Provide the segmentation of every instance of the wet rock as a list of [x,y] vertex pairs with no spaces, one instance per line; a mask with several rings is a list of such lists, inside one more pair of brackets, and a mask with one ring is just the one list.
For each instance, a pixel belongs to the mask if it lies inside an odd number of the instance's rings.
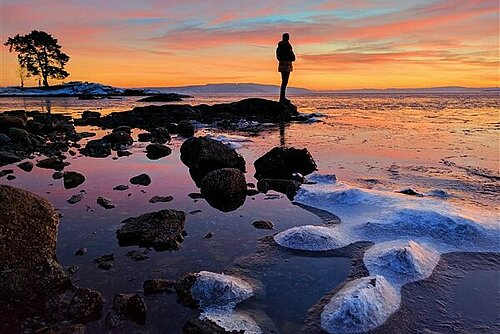
[[64,185],[65,189],[70,189],[75,188],[84,183],[85,182],[85,178],[83,174],[77,172],[71,171],[67,171],[63,173],[63,175]]
[[129,189],[129,186],[127,185],[117,185],[119,186],[115,186],[113,189],[113,190],[120,191],[124,191]]
[[101,114],[98,112],[87,110],[82,113],[82,119],[96,119],[101,117]]
[[6,170],[1,170],[0,173],[0,177],[14,173],[14,170],[12,169],[4,169]]
[[255,228],[260,229],[270,229],[270,230],[274,229],[274,226],[272,222],[268,221],[258,220],[259,221],[254,221],[252,224]]
[[12,141],[11,140],[6,134],[2,133],[0,133],[0,146],[8,144]]
[[105,320],[107,325],[111,327],[116,327],[121,326],[124,320],[132,320],[140,324],[144,324],[146,319],[146,315],[147,309],[146,305],[143,299],[140,295],[136,294],[117,294],[114,298],[112,310],[107,314]]
[[152,141],[158,143],[163,143],[170,142],[171,138],[170,134],[168,129],[164,127],[155,127],[157,128],[150,129],[150,131],[152,135]]
[[22,160],[20,157],[13,153],[4,151],[0,151],[0,165],[2,165],[19,162]]
[[26,172],[32,172],[30,171],[34,168],[34,164],[30,161],[26,161],[17,165],[19,168]]
[[131,133],[131,127],[129,126],[119,126],[115,128],[111,131],[114,133],[118,132],[122,132],[126,133],[130,135]]
[[197,200],[195,199],[202,199],[206,197],[200,193],[189,193],[188,196],[189,198]]
[[144,173],[133,177],[130,179],[130,183],[136,185],[148,186],[151,182],[151,178],[146,174]]
[[179,244],[183,239],[185,234],[184,227],[186,216],[185,212],[174,210],[162,210],[160,211],[147,213],[139,216],[126,219],[122,222],[123,226],[117,230],[116,235],[121,246],[136,245],[143,247],[153,247],[156,251],[169,250],[175,250],[179,248]]
[[117,156],[119,157],[128,156],[132,155],[132,153],[128,151],[124,150],[118,150],[117,152]]
[[147,142],[152,140],[153,136],[153,134],[149,132],[146,132],[138,134],[138,141],[141,142]]
[[57,229],[59,221],[57,213],[51,204],[43,198],[26,191],[5,185],[0,185],[0,234],[1,238],[0,247],[0,300],[6,301],[11,300],[27,300],[62,289],[67,288],[70,284],[69,277],[55,259],[55,250],[57,239]]
[[299,173],[302,175],[306,175],[314,172],[317,168],[316,164],[314,160],[307,149],[286,148],[282,147],[276,147],[254,162],[256,172],[254,176],[258,179],[266,178],[275,179],[292,179],[294,173]]
[[169,202],[173,200],[173,197],[171,196],[153,196],[153,197],[149,199],[150,204],[151,203],[164,202]]
[[89,321],[99,319],[101,314],[103,303],[103,298],[99,292],[91,289],[82,288],[78,288],[74,296],[70,302],[68,310],[69,315],[74,318],[85,321]]
[[12,175],[9,175],[5,178],[10,181],[16,179],[16,176]]
[[257,184],[257,188],[261,193],[266,193],[270,190],[276,191],[286,195],[291,201],[294,198],[301,186],[300,182],[294,180],[278,179],[260,179]]
[[419,197],[423,197],[423,194],[419,193],[416,191],[410,188],[406,188],[397,192],[403,194],[407,195]]
[[62,173],[64,172],[57,171],[52,174],[52,178],[55,180],[60,179],[62,179],[64,174]]
[[93,262],[98,264],[98,268],[103,270],[107,270],[111,269],[113,265],[112,262],[113,260],[114,262],[114,255],[112,252],[111,254],[101,255],[103,256],[94,259]]
[[203,237],[203,239],[209,239],[213,237],[213,233],[211,232],[207,232]]
[[66,201],[70,204],[75,204],[79,202],[83,199],[84,196],[83,193],[80,193],[78,194],[73,195]]
[[23,128],[27,125],[26,124],[25,120],[19,117],[4,115],[0,115],[0,131],[4,131],[8,129],[13,127],[18,128]]
[[111,153],[111,145],[108,141],[101,139],[97,139],[99,140],[92,140],[88,142],[84,148],[80,149],[80,153],[84,154],[86,156],[103,158],[101,157],[107,157],[112,154]]
[[133,142],[133,138],[128,133],[120,131],[116,132],[113,132],[103,137],[102,140],[104,140],[110,143],[112,147],[119,147],[120,145],[124,146],[128,146],[132,144]]
[[127,253],[126,255],[130,258],[135,261],[141,261],[151,258],[147,255],[148,253],[148,251],[146,250],[142,251],[132,250],[128,252]]
[[83,138],[87,138],[96,136],[96,133],[92,132],[81,132],[77,134]]
[[144,294],[148,295],[153,294],[163,293],[166,292],[171,293],[175,291],[175,286],[176,282],[172,280],[160,279],[151,279],[153,280],[148,280],[144,281],[143,286]]
[[160,159],[161,158],[169,155],[173,152],[172,151],[168,146],[160,144],[152,143],[154,144],[149,144],[146,148],[147,153],[147,157],[152,160]]
[[28,142],[30,137],[28,131],[21,129],[13,127],[9,128],[7,133],[12,142],[19,143],[24,143]]
[[112,203],[109,199],[99,196],[96,201],[97,203],[98,204],[105,209],[111,209],[116,207],[116,205]]
[[41,168],[58,170],[62,170],[65,166],[69,164],[70,163],[66,163],[58,157],[53,156],[38,161],[36,164],[37,167]]
[[82,256],[86,254],[87,252],[87,248],[82,247],[82,248],[77,249],[75,252],[75,256]]
[[190,137],[194,136],[195,131],[193,126],[191,122],[185,120],[181,120],[177,125],[177,133],[181,136],[186,137]]
[[245,193],[247,189],[245,177],[241,170],[234,168],[222,168],[210,172],[201,180],[201,193],[206,197],[223,197],[229,195]]
[[233,149],[216,140],[204,137],[198,137],[196,138],[190,138],[183,143],[180,150],[182,163],[183,162],[188,168],[189,166],[191,175],[197,184],[198,184],[207,173],[214,170],[222,168],[236,168],[245,173],[245,159]]
[[182,331],[183,334],[210,334],[214,333],[221,334],[234,334],[247,333],[244,331],[229,331],[220,326],[215,322],[205,318],[203,319],[196,318],[192,318],[183,326]]

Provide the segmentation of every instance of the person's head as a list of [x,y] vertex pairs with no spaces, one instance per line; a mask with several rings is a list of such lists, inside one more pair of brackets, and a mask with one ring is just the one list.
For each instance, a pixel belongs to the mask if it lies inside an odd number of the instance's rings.
[[289,41],[289,33],[283,33],[282,38],[283,41]]

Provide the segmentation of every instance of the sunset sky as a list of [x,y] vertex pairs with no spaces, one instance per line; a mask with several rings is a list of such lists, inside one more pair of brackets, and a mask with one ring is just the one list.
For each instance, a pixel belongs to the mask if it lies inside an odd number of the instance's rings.
[[[54,35],[71,58],[66,69],[72,74],[65,81],[83,80],[125,87],[147,87],[230,82],[279,83],[275,53],[276,44],[284,31],[289,31],[297,59],[289,85],[314,89],[384,88],[393,87],[424,87],[457,85],[473,87],[499,86],[499,0],[359,0],[341,1],[293,0],[289,1],[259,0],[224,1],[220,0],[151,0],[147,1],[107,0],[0,0],[0,29],[2,44],[11,35],[28,33],[32,29],[43,30]],[[0,55],[0,86],[20,84],[16,74],[17,58],[3,44]],[[34,84],[35,80],[30,78],[28,84]]]

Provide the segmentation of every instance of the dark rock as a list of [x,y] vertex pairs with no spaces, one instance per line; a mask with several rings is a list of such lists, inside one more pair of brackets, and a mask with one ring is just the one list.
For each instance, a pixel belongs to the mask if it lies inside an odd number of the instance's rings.
[[146,174],[144,173],[133,177],[130,179],[130,183],[136,185],[148,186],[151,182],[151,178]]
[[2,165],[19,162],[22,160],[20,157],[13,153],[4,151],[0,151],[0,165]]
[[111,262],[107,261],[103,261],[98,264],[98,268],[103,270],[107,270],[106,271],[111,269],[113,265]]
[[19,117],[4,115],[0,115],[0,131],[4,131],[8,129],[13,127],[18,128],[23,128],[27,125],[26,124],[25,120]]
[[82,113],[82,119],[97,119],[101,117],[101,114],[98,112],[96,112],[88,110]]
[[87,252],[87,248],[81,247],[83,248],[80,248],[75,251],[75,255],[78,256],[82,256],[86,254]]
[[248,196],[254,196],[260,193],[258,190],[254,189],[247,189],[246,194]]
[[112,203],[109,199],[99,196],[96,201],[97,203],[98,204],[105,209],[111,209],[116,207],[116,205]]
[[182,329],[182,334],[243,334],[246,332],[242,330],[241,331],[233,330],[227,330],[220,326],[216,323],[208,318],[200,319],[199,317],[195,318],[193,317],[186,322]]
[[206,233],[203,237],[203,239],[208,239],[213,237],[213,233],[211,232]]
[[118,229],[116,233],[120,246],[137,245],[143,247],[154,247],[156,251],[169,250],[175,250],[179,248],[179,243],[182,241],[185,234],[184,227],[186,216],[185,212],[174,210],[162,210],[160,211],[147,213],[139,216],[126,219],[122,222],[123,226]]
[[114,133],[118,132],[122,132],[126,133],[130,135],[131,133],[131,127],[129,126],[119,126],[115,128],[111,131]]
[[188,196],[189,197],[193,199],[202,199],[206,197],[200,193],[189,193]]
[[257,187],[260,192],[266,193],[270,190],[276,191],[286,195],[292,201],[300,188],[301,184],[300,182],[294,180],[278,179],[262,179],[257,182]]
[[198,308],[198,304],[196,300],[192,297],[191,290],[192,287],[198,278],[197,274],[193,273],[188,273],[183,275],[177,280],[175,285],[175,289],[177,296],[178,301],[183,305],[193,308]]
[[55,180],[60,179],[62,179],[64,174],[62,172],[58,171],[57,171],[52,174],[52,178]]
[[241,194],[246,193],[247,188],[244,174],[241,170],[234,168],[222,168],[210,172],[201,180],[201,193],[206,197],[222,197],[235,194]]
[[197,210],[193,210],[188,213],[192,215],[195,214],[200,213],[203,211],[198,209]]
[[146,315],[147,309],[146,305],[143,299],[140,295],[136,294],[116,294],[113,303],[113,307],[106,317],[106,324],[112,327],[116,327],[121,325],[123,320],[132,320],[140,324],[144,324],[146,319]]
[[80,173],[72,171],[67,171],[63,173],[64,185],[65,189],[70,189],[75,188],[84,183],[85,181],[85,176]]
[[236,168],[245,173],[245,159],[233,149],[225,145],[218,141],[204,137],[198,137],[196,138],[190,138],[183,143],[180,150],[182,162],[188,167],[190,168],[190,172],[197,186],[201,180],[208,172],[222,168]]
[[12,127],[8,129],[8,135],[11,140],[12,141],[16,143],[24,143],[28,142],[30,137],[28,131],[18,128]]
[[112,147],[127,146],[131,145],[133,142],[133,138],[128,133],[119,131],[121,132],[113,132],[109,134],[104,136],[102,139],[110,143]]
[[128,151],[124,150],[118,150],[117,152],[117,156],[119,157],[128,156],[132,155],[132,153]]
[[153,138],[153,134],[149,132],[145,132],[143,133],[139,133],[138,136],[138,141],[141,142],[147,142],[152,140]]
[[147,153],[147,157],[152,160],[160,159],[161,158],[170,155],[173,151],[167,146],[160,144],[152,143],[154,144],[149,144],[146,148]]
[[177,131],[178,135],[185,137],[191,137],[194,135],[195,131],[194,127],[190,121],[185,120],[181,120],[177,125]]
[[66,163],[58,157],[53,156],[38,161],[36,164],[37,167],[41,168],[50,169],[61,170],[69,163]]
[[72,317],[80,320],[89,321],[99,319],[100,317],[103,304],[103,298],[99,292],[91,289],[78,288],[74,296],[70,302],[68,310],[68,314]]
[[315,162],[307,149],[300,149],[290,148],[276,147],[254,162],[256,172],[254,176],[258,179],[266,178],[275,179],[292,179],[292,175],[295,173],[306,175],[315,171],[317,167]]
[[151,258],[147,255],[148,253],[148,251],[146,250],[141,252],[136,250],[132,250],[128,252],[127,253],[126,255],[135,261],[141,261]]
[[0,173],[0,177],[14,173],[14,170],[12,169],[4,169],[6,170],[1,170]]
[[148,295],[153,294],[163,293],[166,292],[171,293],[175,291],[175,286],[176,282],[172,280],[160,279],[150,279],[152,280],[148,280],[144,281],[143,286],[144,294]]
[[66,201],[70,204],[75,204],[81,201],[84,197],[83,193],[80,193],[78,194],[73,195]]
[[260,229],[270,229],[270,230],[274,229],[274,227],[273,223],[269,221],[264,221],[260,220],[258,221],[254,221],[252,224],[255,228]]
[[83,138],[87,138],[96,136],[96,133],[92,132],[82,132],[77,134],[79,135]]
[[127,185],[119,185],[117,186],[116,186],[112,189],[115,190],[120,191],[124,191],[129,189],[129,186]]
[[162,94],[150,96],[141,99],[136,102],[171,102],[182,101],[182,99],[186,97],[190,97],[190,96],[173,93],[170,93],[166,94]]
[[114,261],[115,257],[114,258],[114,253],[110,253],[112,254],[106,254],[94,259],[93,262],[98,264],[103,262],[107,262]]
[[0,133],[0,146],[7,144],[8,144],[12,141],[11,140],[6,134],[2,133]]
[[419,197],[423,197],[423,194],[419,193],[416,191],[410,188],[409,188],[398,191],[398,193],[399,193],[407,195]]
[[150,129],[152,136],[151,140],[154,142],[159,143],[163,143],[170,142],[171,138],[170,134],[168,129],[164,127],[155,127],[157,128]]
[[85,156],[96,157],[107,157],[112,154],[111,153],[111,145],[108,141],[101,139],[97,139],[99,140],[92,140],[88,142],[84,148],[80,149],[80,153],[84,154]]
[[7,175],[6,179],[10,181],[16,179],[16,176],[12,175]]
[[164,202],[169,202],[173,200],[173,197],[171,196],[155,196],[149,199],[150,204],[151,203]]

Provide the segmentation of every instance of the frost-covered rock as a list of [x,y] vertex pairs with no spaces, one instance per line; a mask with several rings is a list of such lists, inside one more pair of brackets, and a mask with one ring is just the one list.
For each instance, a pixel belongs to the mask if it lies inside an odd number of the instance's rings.
[[327,227],[311,225],[306,225],[304,226],[294,227],[279,233],[273,237],[275,242],[284,247],[298,250],[317,251],[324,251],[331,250],[343,247],[349,244],[338,232],[334,227]]
[[197,301],[198,305],[203,309],[218,307],[231,307],[250,297],[254,294],[252,286],[243,280],[237,277],[205,271],[202,271],[197,274],[196,280],[190,290],[193,299]]
[[321,327],[329,333],[357,333],[369,331],[381,325],[399,308],[400,302],[400,297],[398,293],[387,281],[383,276],[371,276],[369,277],[364,277],[348,283],[336,294],[332,297],[328,304],[326,304],[321,315]]
[[208,320],[214,323],[224,329],[228,333],[242,332],[246,334],[258,334],[262,333],[262,331],[258,324],[248,315],[242,312],[218,308],[212,308],[207,310],[200,315],[199,320],[204,321]]
[[377,244],[370,248],[364,255],[364,262],[371,275],[382,275],[392,282],[401,286],[409,282],[425,279],[431,275],[440,258],[439,254],[436,250],[411,240],[410,241],[398,240]]

